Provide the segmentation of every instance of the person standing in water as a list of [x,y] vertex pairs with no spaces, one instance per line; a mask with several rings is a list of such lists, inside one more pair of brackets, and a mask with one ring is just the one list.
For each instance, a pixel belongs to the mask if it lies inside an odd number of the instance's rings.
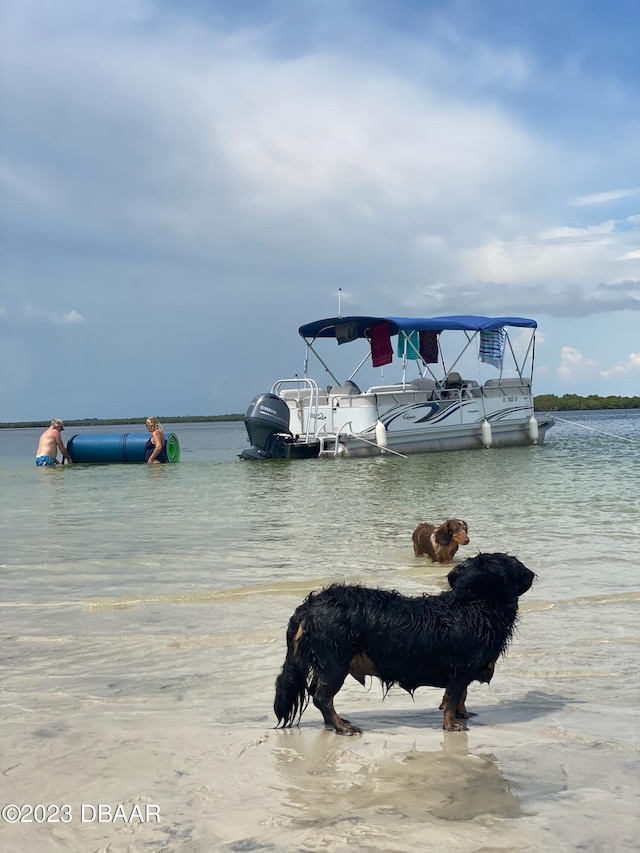
[[35,459],[35,464],[40,467],[48,467],[58,465],[57,453],[59,449],[62,455],[62,463],[64,463],[65,458],[69,464],[74,464],[61,438],[61,433],[64,429],[64,424],[62,420],[54,418],[47,429],[40,436]]
[[169,461],[166,450],[163,428],[157,418],[153,417],[146,418],[146,428],[152,434],[145,446],[145,460],[147,464],[165,463]]

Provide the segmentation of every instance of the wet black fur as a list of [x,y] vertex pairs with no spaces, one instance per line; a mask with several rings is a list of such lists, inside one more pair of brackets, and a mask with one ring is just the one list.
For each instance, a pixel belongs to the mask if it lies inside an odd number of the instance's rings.
[[496,660],[506,651],[517,620],[518,598],[530,588],[535,575],[513,556],[500,553],[481,553],[458,564],[447,576],[451,589],[434,596],[407,597],[396,592],[355,585],[334,584],[317,593],[311,593],[292,615],[287,631],[287,653],[281,674],[277,677],[274,710],[280,726],[291,726],[299,720],[311,696],[328,724],[342,734],[360,733],[359,729],[337,715],[333,709],[333,700],[350,671],[364,684],[363,668],[354,670],[354,660],[362,660],[363,654],[372,666],[365,674],[378,676],[386,690],[396,684],[412,694],[420,685],[446,688],[443,703],[445,729],[456,730],[465,726],[454,722],[457,708],[463,707],[468,685],[473,681],[490,681]]

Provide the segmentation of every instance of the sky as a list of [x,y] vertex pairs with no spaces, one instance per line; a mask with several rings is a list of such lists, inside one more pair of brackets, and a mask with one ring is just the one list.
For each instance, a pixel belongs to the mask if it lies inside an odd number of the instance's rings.
[[297,327],[316,319],[342,314],[429,316],[458,313],[533,317],[538,323],[534,393],[639,395],[640,380],[640,1],[575,0],[166,0],[0,0],[0,422],[244,413],[252,397],[303,370],[304,345]]

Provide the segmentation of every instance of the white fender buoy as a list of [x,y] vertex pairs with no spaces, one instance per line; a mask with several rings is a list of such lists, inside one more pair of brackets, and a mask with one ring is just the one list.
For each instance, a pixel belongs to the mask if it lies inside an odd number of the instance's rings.
[[481,429],[482,433],[482,441],[485,448],[491,447],[492,443],[492,432],[491,425],[486,418],[482,423]]
[[538,422],[533,414],[528,421],[528,428],[530,440],[534,444],[538,444],[539,433]]
[[387,446],[387,432],[385,426],[378,418],[375,428],[376,443],[380,447],[382,452],[384,453]]

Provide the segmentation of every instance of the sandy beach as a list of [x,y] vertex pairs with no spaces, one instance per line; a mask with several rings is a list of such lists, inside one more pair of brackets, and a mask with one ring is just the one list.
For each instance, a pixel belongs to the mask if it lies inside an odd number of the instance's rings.
[[[78,645],[71,637],[43,656],[41,671],[9,678],[3,732],[2,797],[9,803],[70,806],[58,822],[2,823],[0,841],[3,851],[206,851],[407,850],[506,851],[635,850],[638,825],[638,717],[631,684],[623,679],[614,694],[603,690],[601,708],[595,712],[592,694],[584,712],[576,688],[576,661],[562,663],[546,655],[545,634],[554,632],[555,610],[536,609],[523,613],[522,640],[517,639],[490,686],[472,685],[468,706],[477,713],[464,733],[443,733],[436,689],[418,689],[415,700],[395,689],[384,700],[377,681],[366,691],[354,682],[345,685],[335,704],[365,729],[361,736],[342,738],[324,727],[317,709],[307,708],[300,727],[274,731],[272,714],[273,682],[284,652],[282,637],[268,632],[166,638],[122,637],[107,656],[101,638]],[[615,674],[592,668],[582,676],[587,694]],[[52,643],[3,638],[4,653],[29,642],[36,656]],[[74,679],[73,668],[96,671],[94,684]],[[129,664],[117,673],[117,662],[126,654]],[[54,652],[58,671],[50,670]]]

